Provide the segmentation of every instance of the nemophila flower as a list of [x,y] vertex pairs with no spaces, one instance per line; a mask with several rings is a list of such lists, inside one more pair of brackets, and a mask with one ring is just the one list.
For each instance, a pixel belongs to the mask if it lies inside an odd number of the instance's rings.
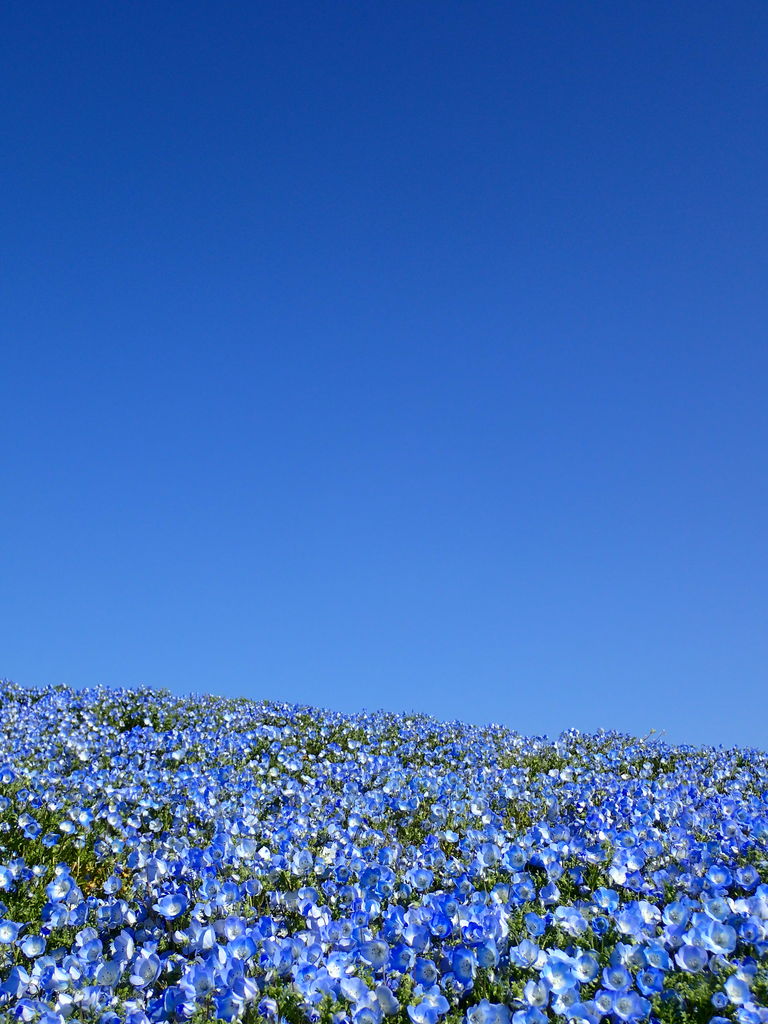
[[614,991],[606,989],[599,989],[594,996],[594,1003],[596,1008],[601,1015],[606,1015],[612,1012],[616,994]]
[[414,1005],[409,1004],[407,1008],[408,1015],[415,1024],[435,1024],[449,1009],[450,1005],[436,984],[424,991],[420,1001]]
[[63,901],[73,889],[75,884],[72,879],[66,871],[62,871],[55,877],[53,881],[46,886],[46,894],[51,901]]
[[602,973],[602,982],[605,989],[615,992],[627,989],[632,983],[632,978],[626,968],[620,965],[613,965],[604,969]]
[[30,974],[22,967],[17,965],[11,968],[7,976],[0,986],[0,994],[7,997],[18,999],[27,993],[30,983]]
[[537,961],[539,957],[540,949],[538,945],[529,939],[523,939],[515,946],[511,946],[508,953],[511,962],[519,967],[532,967]]
[[591,982],[597,975],[599,968],[599,964],[597,959],[592,953],[583,953],[576,956],[573,963],[572,969],[574,976],[579,983],[583,984]]
[[94,980],[97,985],[112,988],[116,986],[120,979],[122,974],[122,966],[119,960],[109,960],[98,963],[94,976]]
[[619,964],[627,968],[628,971],[633,972],[643,968],[647,962],[643,945],[631,943],[616,943],[610,957],[612,964]]
[[382,1013],[386,1016],[391,1016],[397,1013],[400,1008],[400,1003],[391,989],[387,985],[379,984],[375,990],[375,995]]
[[664,986],[664,976],[663,972],[655,968],[648,968],[637,973],[636,980],[636,985],[642,995],[648,997],[661,992]]
[[559,995],[568,989],[572,988],[578,983],[574,971],[574,959],[560,950],[552,950],[547,961],[541,971],[541,977],[551,992]]
[[417,984],[429,987],[435,984],[439,976],[438,968],[433,961],[425,958],[417,958],[411,972],[413,977]]
[[380,1024],[381,1016],[381,1012],[378,1006],[373,1007],[369,1006],[361,1006],[354,1011],[353,1018],[354,1024]]
[[10,944],[15,941],[19,931],[19,925],[13,921],[7,920],[0,920],[0,944]]
[[713,920],[718,921],[725,921],[731,913],[731,909],[727,901],[721,897],[716,897],[702,902],[704,913]]
[[179,893],[174,893],[162,897],[157,903],[153,904],[153,909],[164,918],[171,920],[175,919],[182,915],[187,908],[188,902],[185,896]]
[[212,992],[215,988],[215,982],[213,969],[213,965],[203,964],[194,964],[184,973],[184,980],[192,987],[199,998],[203,998]]
[[594,891],[593,897],[595,904],[603,910],[612,913],[618,908],[619,901],[618,893],[614,890],[605,887],[601,887]]
[[161,966],[159,958],[155,953],[142,949],[136,956],[131,966],[130,982],[134,987],[143,988],[150,986],[156,981],[160,973]]
[[732,874],[728,867],[722,863],[715,863],[708,870],[706,876],[707,881],[713,886],[717,888],[726,888],[731,885],[733,878]]
[[360,952],[361,958],[373,968],[378,969],[384,966],[389,959],[390,949],[389,945],[382,939],[374,939],[363,943],[360,947]]
[[534,937],[542,935],[546,928],[546,919],[535,912],[528,912],[524,917],[524,922],[526,929],[530,935]]
[[475,954],[471,949],[464,947],[459,947],[452,952],[450,965],[453,975],[460,982],[465,985],[471,983],[477,971],[477,958]]
[[591,919],[590,923],[592,932],[598,937],[605,935],[609,930],[611,926],[609,918],[603,915],[597,915]]
[[56,966],[55,961],[47,964],[41,970],[37,979],[39,988],[46,992],[57,993],[64,992],[70,986],[71,980],[69,974],[60,967]]
[[41,1012],[45,1012],[45,1006],[38,1001],[27,998],[21,998],[16,1001],[14,1009],[15,1015],[17,1019],[27,1022],[35,1020],[38,1018]]
[[656,941],[652,941],[645,944],[643,948],[643,954],[647,965],[652,968],[656,968],[663,971],[669,969],[671,965],[669,954],[660,942]]
[[406,879],[413,887],[419,891],[425,891],[429,889],[433,881],[433,874],[430,870],[423,868],[416,868],[406,873]]
[[573,907],[559,907],[555,909],[553,916],[554,922],[567,934],[573,936],[581,935],[586,930],[587,926],[586,920],[579,910]]
[[736,948],[737,934],[734,928],[717,920],[711,920],[699,930],[699,940],[704,948],[717,955],[726,955],[732,952]]
[[557,904],[561,897],[560,889],[558,888],[557,884],[553,882],[549,882],[540,889],[539,894],[539,898],[545,906],[552,906]]
[[706,951],[699,946],[693,945],[682,945],[675,955],[675,961],[679,966],[683,970],[690,973],[697,973],[703,970],[708,962],[708,955]]
[[750,918],[739,925],[738,929],[738,933],[741,939],[748,944],[757,945],[760,941],[764,931],[762,923],[754,918]]
[[418,953],[425,950],[430,940],[429,930],[425,925],[410,923],[403,929],[402,935],[406,942],[414,951]]
[[612,1010],[615,1016],[621,1021],[638,1021],[648,1017],[651,1007],[650,1001],[640,996],[635,991],[615,993]]
[[737,883],[742,889],[751,890],[759,883],[760,876],[754,865],[750,864],[746,864],[738,867],[735,873],[735,878]]
[[475,947],[475,952],[479,966],[484,969],[488,969],[497,965],[499,961],[499,951],[495,939],[491,938],[486,941],[479,944]]
[[225,990],[215,996],[214,1001],[216,1016],[225,1021],[232,1021],[239,1015],[243,1007],[242,1001],[230,990]]
[[724,987],[725,993],[728,999],[732,1003],[739,1006],[750,1001],[752,997],[750,988],[745,981],[735,976],[731,976],[726,981]]
[[478,851],[477,856],[480,865],[485,868],[490,868],[498,864],[501,859],[502,853],[500,847],[495,843],[489,842],[481,845]]
[[45,1011],[38,1017],[38,1024],[66,1024],[66,1017],[61,1013],[53,1011]]
[[261,1000],[258,1005],[258,1011],[259,1015],[269,1020],[276,1020],[278,1016],[278,1006],[276,1000],[270,997],[268,997]]
[[516,1011],[513,1015],[512,1020],[512,1024],[548,1024],[548,1018],[543,1012],[536,1007],[529,1007]]
[[439,939],[443,939],[451,935],[453,928],[451,920],[445,913],[437,912],[432,917],[429,923],[429,928],[432,936]]
[[680,901],[674,901],[666,906],[662,913],[662,919],[665,924],[675,927],[683,928],[689,920],[691,912],[690,906]]
[[736,971],[735,976],[743,980],[749,985],[753,985],[758,973],[758,962],[752,957],[746,957],[739,960],[735,961],[736,967]]
[[340,979],[339,989],[342,995],[350,1002],[360,1002],[369,994],[369,990],[364,980],[355,976],[345,976]]
[[509,1024],[510,1020],[510,1015],[509,1010],[505,1005],[497,1003],[493,1003],[486,999],[483,999],[476,1005],[468,1009],[466,1015],[466,1020],[467,1024]]
[[537,980],[531,979],[524,985],[523,996],[523,1000],[532,1007],[546,1007],[549,1001],[550,985],[544,980]]
[[24,937],[19,946],[26,957],[33,958],[38,957],[44,953],[46,948],[46,941],[44,936],[31,934]]

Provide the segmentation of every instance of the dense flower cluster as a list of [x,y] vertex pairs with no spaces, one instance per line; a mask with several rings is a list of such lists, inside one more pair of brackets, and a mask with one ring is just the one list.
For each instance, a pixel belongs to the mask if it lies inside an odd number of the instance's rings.
[[110,1024],[213,1020],[337,1024],[542,1024],[549,1021],[768,1023],[768,756],[757,751],[683,747],[611,733],[566,732],[555,741],[524,737],[497,725],[481,728],[414,715],[370,714],[347,716],[302,706],[200,697],[180,699],[150,690],[27,690],[5,682],[0,685],[0,1020]]

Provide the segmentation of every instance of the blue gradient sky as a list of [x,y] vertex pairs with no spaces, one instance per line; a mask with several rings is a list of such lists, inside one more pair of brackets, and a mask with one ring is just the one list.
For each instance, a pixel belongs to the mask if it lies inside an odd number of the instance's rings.
[[18,682],[157,686],[356,708],[412,709],[553,735],[566,727],[665,730],[670,740],[765,746],[768,705],[768,135],[768,6],[761,2],[360,2],[168,3],[4,3],[0,17],[2,197],[0,201],[0,561],[0,674]]

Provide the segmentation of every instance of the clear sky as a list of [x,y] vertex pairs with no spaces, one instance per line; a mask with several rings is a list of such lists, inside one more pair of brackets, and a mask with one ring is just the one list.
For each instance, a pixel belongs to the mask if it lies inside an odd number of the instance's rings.
[[0,13],[0,485],[0,675],[22,684],[151,685],[361,709],[415,710],[553,735],[567,727],[665,731],[671,740],[768,746],[768,4],[756,2],[487,2],[483,0],[43,3],[8,0]]

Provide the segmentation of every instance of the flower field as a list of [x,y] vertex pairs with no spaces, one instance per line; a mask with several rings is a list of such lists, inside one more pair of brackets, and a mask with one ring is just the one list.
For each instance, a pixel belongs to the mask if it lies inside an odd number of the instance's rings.
[[757,751],[686,747],[612,733],[565,732],[556,740],[526,738],[506,728],[441,722],[424,716],[378,713],[349,716],[302,706],[204,697],[179,698],[151,690],[26,689],[5,682],[0,685],[0,1020],[55,1024],[240,1021],[340,1024],[538,1024],[542,1022],[768,1022],[768,756]]

